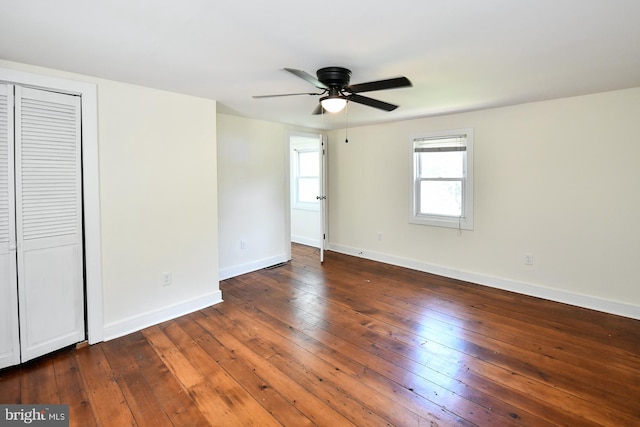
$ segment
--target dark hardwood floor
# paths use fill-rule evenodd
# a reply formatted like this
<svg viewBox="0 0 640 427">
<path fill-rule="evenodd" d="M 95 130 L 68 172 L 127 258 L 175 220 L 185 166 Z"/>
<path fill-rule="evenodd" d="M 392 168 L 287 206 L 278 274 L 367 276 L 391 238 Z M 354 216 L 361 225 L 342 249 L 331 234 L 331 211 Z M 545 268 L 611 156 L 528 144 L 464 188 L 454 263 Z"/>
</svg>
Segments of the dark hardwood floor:
<svg viewBox="0 0 640 427">
<path fill-rule="evenodd" d="M 312 426 L 440 426 L 455 425 L 506 426 L 640 426 L 640 321 L 614 316 L 329 252 L 321 266 L 316 249 L 293 245 L 294 261 L 280 267 L 262 270 L 220 282 L 225 302 L 116 340 L 84 348 L 64 350 L 17 367 L 0 371 L 0 403 L 69 403 L 71 425 L 86 426 Z"/>
</svg>

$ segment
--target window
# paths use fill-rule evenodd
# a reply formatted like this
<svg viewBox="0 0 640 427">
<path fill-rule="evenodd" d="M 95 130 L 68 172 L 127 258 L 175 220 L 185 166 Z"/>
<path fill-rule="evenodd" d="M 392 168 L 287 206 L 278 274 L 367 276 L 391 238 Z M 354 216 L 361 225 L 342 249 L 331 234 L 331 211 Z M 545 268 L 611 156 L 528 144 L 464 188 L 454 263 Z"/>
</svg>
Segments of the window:
<svg viewBox="0 0 640 427">
<path fill-rule="evenodd" d="M 293 206 L 298 209 L 315 210 L 319 210 L 319 202 L 317 198 L 319 194 L 319 151 L 317 146 L 315 147 L 297 148 L 293 150 L 294 158 L 294 183 Z"/>
<path fill-rule="evenodd" d="M 458 130 L 434 133 L 412 138 L 411 143 L 411 152 L 413 168 L 411 187 L 411 210 L 410 223 L 473 230 L 473 129 L 467 129 Z"/>
</svg>

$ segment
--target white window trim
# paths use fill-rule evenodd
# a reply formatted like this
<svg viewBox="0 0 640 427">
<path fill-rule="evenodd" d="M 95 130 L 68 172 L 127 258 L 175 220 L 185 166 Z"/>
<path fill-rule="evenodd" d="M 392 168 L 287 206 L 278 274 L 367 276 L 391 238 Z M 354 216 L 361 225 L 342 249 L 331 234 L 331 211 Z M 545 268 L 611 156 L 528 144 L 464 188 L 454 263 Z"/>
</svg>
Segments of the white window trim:
<svg viewBox="0 0 640 427">
<path fill-rule="evenodd" d="M 454 228 L 462 230 L 473 230 L 473 195 L 474 191 L 473 180 L 473 128 L 467 128 L 463 129 L 458 129 L 425 133 L 412 136 L 409 140 L 409 147 L 411 170 L 410 169 L 409 223 L 423 225 Z M 441 138 L 459 135 L 466 135 L 466 149 L 465 176 L 463 184 L 463 212 L 461 217 L 455 217 L 447 216 L 418 214 L 418 187 L 416 183 L 416 172 L 417 166 L 414 151 L 414 141 L 418 139 Z"/>
<path fill-rule="evenodd" d="M 299 172 L 299 165 L 298 154 L 306 152 L 319 152 L 318 144 L 298 144 L 293 147 L 292 148 L 291 152 L 293 160 L 292 162 L 293 180 L 292 205 L 293 209 L 313 211 L 319 211 L 320 207 L 319 199 L 315 202 L 300 202 L 298 199 L 298 181 L 300 177 L 298 174 Z"/>
</svg>

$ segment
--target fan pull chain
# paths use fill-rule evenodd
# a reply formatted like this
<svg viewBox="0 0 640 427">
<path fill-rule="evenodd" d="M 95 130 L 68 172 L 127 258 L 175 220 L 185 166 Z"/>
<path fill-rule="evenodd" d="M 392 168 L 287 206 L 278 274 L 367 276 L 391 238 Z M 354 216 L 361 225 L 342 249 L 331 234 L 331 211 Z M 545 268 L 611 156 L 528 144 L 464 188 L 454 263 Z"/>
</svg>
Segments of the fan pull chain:
<svg viewBox="0 0 640 427">
<path fill-rule="evenodd" d="M 348 143 L 348 125 L 349 107 L 349 103 L 347 100 L 346 109 L 346 115 L 345 134 L 345 143 Z"/>
</svg>

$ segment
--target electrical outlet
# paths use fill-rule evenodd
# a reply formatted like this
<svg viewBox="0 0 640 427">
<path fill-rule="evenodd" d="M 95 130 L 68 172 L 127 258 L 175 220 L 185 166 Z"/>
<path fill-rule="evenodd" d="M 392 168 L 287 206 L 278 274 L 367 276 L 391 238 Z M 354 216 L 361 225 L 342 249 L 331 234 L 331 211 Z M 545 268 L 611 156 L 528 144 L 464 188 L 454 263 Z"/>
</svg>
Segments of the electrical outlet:
<svg viewBox="0 0 640 427">
<path fill-rule="evenodd" d="M 170 272 L 163 272 L 161 282 L 162 280 L 162 286 L 168 286 L 172 284 L 172 277 Z"/>
<path fill-rule="evenodd" d="M 247 242 L 245 240 L 241 240 L 240 245 L 241 250 L 245 250 L 247 247 Z"/>
<path fill-rule="evenodd" d="M 528 253 L 526 254 L 524 254 L 524 258 L 523 258 L 525 266 L 526 265 L 533 265 L 533 255 Z"/>
<path fill-rule="evenodd" d="M 382 239 L 383 234 L 382 232 L 378 232 L 377 234 L 377 238 L 380 242 Z"/>
</svg>

